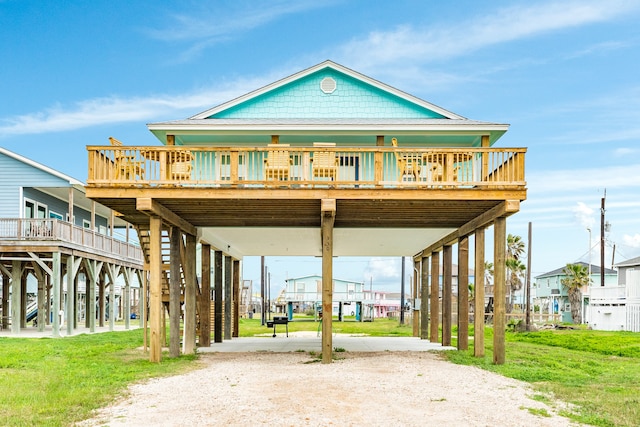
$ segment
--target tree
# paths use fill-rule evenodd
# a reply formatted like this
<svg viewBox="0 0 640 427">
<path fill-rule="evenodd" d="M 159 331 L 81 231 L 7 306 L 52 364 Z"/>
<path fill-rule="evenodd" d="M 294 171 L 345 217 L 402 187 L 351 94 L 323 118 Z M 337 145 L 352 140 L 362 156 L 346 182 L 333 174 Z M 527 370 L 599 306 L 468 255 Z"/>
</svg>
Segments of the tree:
<svg viewBox="0 0 640 427">
<path fill-rule="evenodd" d="M 525 246 L 523 241 L 521 237 L 516 235 L 508 234 L 507 239 L 507 250 L 506 259 L 512 259 L 519 260 L 524 255 L 525 251 Z"/>
<path fill-rule="evenodd" d="M 507 308 L 507 312 L 511 312 L 513 309 L 513 303 L 514 293 L 519 290 L 522 289 L 524 276 L 525 276 L 526 266 L 522 262 L 517 259 L 512 258 L 508 258 L 505 262 L 507 270 L 506 280 L 506 284 L 508 288 L 509 292 L 509 304 Z"/>
<path fill-rule="evenodd" d="M 567 264 L 564 270 L 565 277 L 560 282 L 567 291 L 571 312 L 572 319 L 574 323 L 582 323 L 581 313 L 582 297 L 581 289 L 591 283 L 587 266 L 580 264 Z"/>
</svg>

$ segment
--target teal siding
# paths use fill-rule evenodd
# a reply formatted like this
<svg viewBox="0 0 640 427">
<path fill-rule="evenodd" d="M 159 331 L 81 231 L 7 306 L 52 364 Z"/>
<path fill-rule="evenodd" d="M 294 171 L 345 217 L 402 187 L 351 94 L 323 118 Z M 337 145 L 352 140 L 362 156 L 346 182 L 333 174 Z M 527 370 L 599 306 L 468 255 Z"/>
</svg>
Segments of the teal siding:
<svg viewBox="0 0 640 427">
<path fill-rule="evenodd" d="M 209 117 L 214 118 L 248 119 L 255 118 L 403 118 L 444 118 L 444 116 L 418 105 L 332 69 L 324 69 L 261 95 Z M 327 77 L 333 78 L 337 84 L 335 91 L 329 95 L 320 90 L 320 82 Z"/>
</svg>

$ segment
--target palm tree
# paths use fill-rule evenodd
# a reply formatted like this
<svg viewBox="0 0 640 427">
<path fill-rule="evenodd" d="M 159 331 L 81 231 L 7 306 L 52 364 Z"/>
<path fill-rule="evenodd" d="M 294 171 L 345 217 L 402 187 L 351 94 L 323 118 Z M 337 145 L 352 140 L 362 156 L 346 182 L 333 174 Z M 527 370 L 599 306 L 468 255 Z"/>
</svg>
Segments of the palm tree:
<svg viewBox="0 0 640 427">
<path fill-rule="evenodd" d="M 567 293 L 570 305 L 572 319 L 574 323 L 582 324 L 581 312 L 582 296 L 581 289 L 591 283 L 587 266 L 580 264 L 567 264 L 564 270 L 565 277 L 561 280 L 561 284 L 567 289 Z"/>
<path fill-rule="evenodd" d="M 507 250 L 506 259 L 512 259 L 519 260 L 524 254 L 525 250 L 525 246 L 523 241 L 521 237 L 516 235 L 508 234 L 507 239 Z"/>
<path fill-rule="evenodd" d="M 506 280 L 509 292 L 509 304 L 507 308 L 507 312 L 511 312 L 513 308 L 513 301 L 514 293 L 522 288 L 524 275 L 525 275 L 526 267 L 522 262 L 517 259 L 512 258 L 508 258 L 505 262 L 507 270 Z"/>
</svg>

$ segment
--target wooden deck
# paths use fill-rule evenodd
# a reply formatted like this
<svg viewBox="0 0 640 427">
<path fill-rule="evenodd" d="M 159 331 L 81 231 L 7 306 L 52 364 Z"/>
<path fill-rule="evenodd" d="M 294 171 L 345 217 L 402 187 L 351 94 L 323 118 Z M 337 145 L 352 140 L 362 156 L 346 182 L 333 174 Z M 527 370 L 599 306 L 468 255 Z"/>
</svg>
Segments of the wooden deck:
<svg viewBox="0 0 640 427">
<path fill-rule="evenodd" d="M 0 219 L 0 247 L 4 257 L 12 258 L 12 254 L 34 252 L 38 253 L 49 252 L 73 252 L 88 255 L 92 258 L 113 261 L 117 261 L 119 264 L 139 268 L 143 265 L 142 251 L 140 247 L 57 219 Z"/>
</svg>

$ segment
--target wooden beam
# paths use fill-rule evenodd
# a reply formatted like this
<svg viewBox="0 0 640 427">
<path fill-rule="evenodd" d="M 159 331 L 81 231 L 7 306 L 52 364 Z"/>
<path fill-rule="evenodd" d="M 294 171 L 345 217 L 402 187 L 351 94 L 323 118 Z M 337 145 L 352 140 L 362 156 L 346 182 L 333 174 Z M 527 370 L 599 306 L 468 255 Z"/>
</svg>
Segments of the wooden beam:
<svg viewBox="0 0 640 427">
<path fill-rule="evenodd" d="M 53 273 L 52 278 L 52 316 L 53 320 L 52 331 L 53 337 L 60 337 L 60 317 L 59 312 L 61 307 L 60 303 L 61 289 L 62 289 L 61 282 L 61 253 L 57 251 L 52 253 L 53 260 L 52 269 Z"/>
<path fill-rule="evenodd" d="M 506 251 L 506 218 L 502 217 L 496 219 L 494 223 L 494 304 L 493 327 L 493 362 L 496 364 L 504 364 L 505 360 L 505 338 L 506 316 Z"/>
<path fill-rule="evenodd" d="M 451 346 L 452 322 L 452 245 L 445 245 L 443 248 L 443 278 L 442 301 L 442 346 Z"/>
<path fill-rule="evenodd" d="M 429 325 L 429 315 L 428 311 L 429 303 L 429 257 L 422 257 L 421 260 L 422 265 L 421 268 L 421 306 L 420 315 L 421 319 L 420 324 L 420 338 L 424 340 L 428 339 Z"/>
<path fill-rule="evenodd" d="M 197 240 L 196 236 L 187 234 L 186 237 L 186 260 L 183 266 L 185 274 L 185 294 L 184 327 L 183 347 L 182 349 L 184 354 L 194 354 L 196 350 L 196 321 L 197 317 L 196 306 L 196 248 Z"/>
<path fill-rule="evenodd" d="M 201 249 L 201 287 L 200 310 L 200 332 L 199 343 L 201 347 L 210 347 L 211 343 L 211 326 L 210 315 L 211 299 L 210 295 L 211 287 L 211 246 L 208 244 L 202 244 Z"/>
<path fill-rule="evenodd" d="M 222 294 L 223 274 L 222 251 L 215 251 L 214 254 L 214 343 L 222 343 L 223 339 L 222 335 L 223 329 L 222 330 L 223 313 Z"/>
<path fill-rule="evenodd" d="M 21 329 L 21 321 L 22 315 L 21 310 L 22 304 L 21 300 L 22 296 L 21 288 L 22 262 L 14 260 L 13 259 L 11 273 L 12 273 L 11 286 L 11 330 L 12 334 L 19 334 Z"/>
<path fill-rule="evenodd" d="M 150 216 L 155 216 L 159 217 L 168 224 L 179 228 L 186 234 L 196 236 L 197 234 L 197 228 L 182 218 L 153 199 L 151 198 L 136 198 L 136 209 Z"/>
<path fill-rule="evenodd" d="M 224 259 L 224 339 L 229 341 L 232 337 L 232 274 L 233 276 L 232 267 L 232 258 L 229 256 L 225 256 Z"/>
<path fill-rule="evenodd" d="M 430 293 L 430 320 L 431 324 L 430 329 L 430 342 L 437 343 L 439 339 L 439 261 L 439 252 L 433 252 L 431 255 L 431 270 Z"/>
<path fill-rule="evenodd" d="M 169 231 L 170 235 L 170 244 L 169 253 L 170 257 L 169 268 L 169 357 L 175 358 L 180 356 L 180 342 L 181 338 L 180 334 L 181 306 L 181 280 L 182 282 L 180 247 L 182 243 L 182 234 L 179 228 L 175 227 L 171 227 Z"/>
<path fill-rule="evenodd" d="M 417 301 L 419 297 L 420 269 L 421 266 L 419 261 L 414 261 L 413 287 L 412 291 L 413 301 L 413 314 L 412 318 L 413 328 L 413 337 L 420 337 L 420 306 L 417 306 Z"/>
<path fill-rule="evenodd" d="M 484 336 L 485 316 L 484 312 L 485 288 L 485 232 L 483 227 L 475 231 L 475 239 L 474 261 L 475 265 L 474 272 L 474 327 L 474 357 L 484 357 Z"/>
<path fill-rule="evenodd" d="M 321 201 L 321 211 L 322 271 L 322 306 L 323 310 L 322 327 L 322 363 L 327 364 L 332 362 L 332 314 L 333 292 L 333 229 L 335 220 L 336 208 L 335 198 Z"/>
<path fill-rule="evenodd" d="M 161 362 L 162 338 L 162 286 L 161 278 L 162 274 L 161 243 L 162 222 L 160 218 L 153 215 L 150 219 L 149 246 L 149 313 L 150 335 L 149 339 L 150 357 L 150 362 Z"/>
<path fill-rule="evenodd" d="M 75 260 L 73 255 L 67 255 L 66 266 L 67 264 L 66 273 L 67 294 L 66 305 L 66 311 L 67 335 L 70 336 L 73 332 L 75 315 L 74 317 L 75 305 L 75 278 L 74 274 Z M 113 297 L 111 301 L 112 306 L 116 305 Z"/>
<path fill-rule="evenodd" d="M 41 260 L 39 256 L 32 252 L 27 252 L 30 257 L 44 270 L 47 274 L 52 275 L 53 273 L 52 269 L 43 261 Z"/>
<path fill-rule="evenodd" d="M 519 200 L 507 200 L 502 202 L 493 208 L 487 211 L 460 227 L 456 230 L 427 247 L 423 251 L 423 253 L 428 253 L 440 250 L 443 246 L 454 244 L 459 238 L 473 233 L 477 229 L 486 227 L 492 223 L 496 218 L 509 216 L 519 211 L 520 204 Z"/>
<path fill-rule="evenodd" d="M 233 263 L 233 330 L 232 336 L 237 338 L 239 335 L 239 327 L 240 305 L 240 260 L 234 260 Z"/>
<path fill-rule="evenodd" d="M 458 243 L 458 302 L 457 306 L 458 318 L 458 337 L 457 346 L 458 350 L 468 350 L 469 318 L 469 240 L 467 236 L 463 236 Z"/>
</svg>

